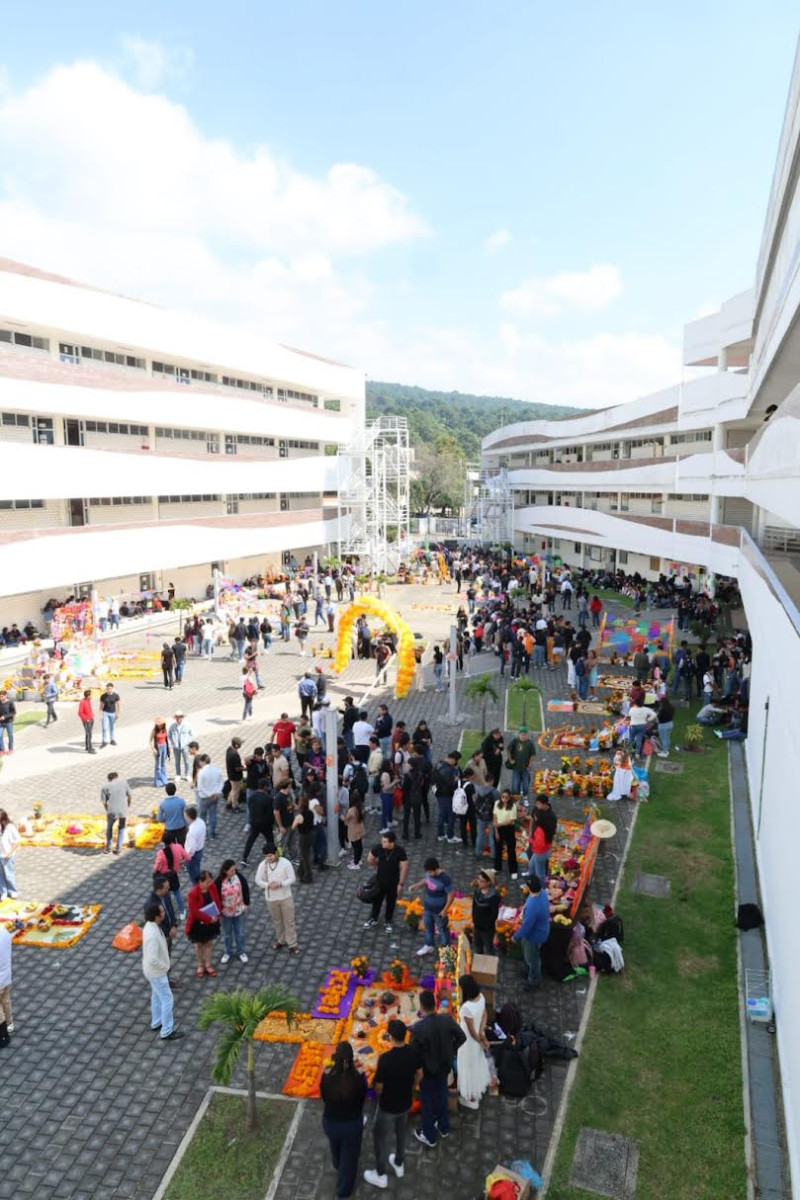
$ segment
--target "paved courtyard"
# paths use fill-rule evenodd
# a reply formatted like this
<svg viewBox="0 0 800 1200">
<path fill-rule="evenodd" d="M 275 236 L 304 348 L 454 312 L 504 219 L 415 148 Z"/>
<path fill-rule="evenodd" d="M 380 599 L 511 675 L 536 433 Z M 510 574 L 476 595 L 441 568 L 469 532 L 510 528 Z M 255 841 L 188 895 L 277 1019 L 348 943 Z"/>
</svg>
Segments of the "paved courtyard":
<svg viewBox="0 0 800 1200">
<path fill-rule="evenodd" d="M 195 979 L 193 950 L 183 938 L 175 952 L 176 1024 L 188 1033 L 186 1040 L 163 1046 L 149 1031 L 148 989 L 141 973 L 140 955 L 121 955 L 109 945 L 117 929 L 140 914 L 151 880 L 152 854 L 136 850 L 116 859 L 89 850 L 21 849 L 17 862 L 20 891 L 26 899 L 102 904 L 100 920 L 74 948 L 60 951 L 15 947 L 13 1002 L 17 1032 L 2 1058 L 4 1154 L 0 1199 L 29 1195 L 37 1200 L 150 1200 L 209 1085 L 214 1036 L 195 1030 L 200 1003 L 210 989 L 283 982 L 310 1008 L 326 970 L 366 951 L 373 966 L 385 968 L 395 954 L 412 963 L 421 938 L 399 922 L 391 939 L 382 930 L 362 931 L 365 909 L 354 896 L 360 876 L 340 869 L 316 875 L 313 887 L 299 890 L 297 905 L 301 957 L 294 959 L 270 951 L 271 931 L 263 903 L 256 896 L 247 927 L 249 964 L 230 963 L 215 980 Z M 283 706 L 296 713 L 296 680 L 308 664 L 293 645 L 278 645 L 261 663 L 267 689 L 255 699 L 255 719 L 242 727 L 238 666 L 222 655 L 210 663 L 191 658 L 183 686 L 168 694 L 157 682 L 123 682 L 119 687 L 123 709 L 117 746 L 89 758 L 82 750 L 82 734 L 74 708 L 62 706 L 62 719 L 47 731 L 33 726 L 20 733 L 17 752 L 0 771 L 0 804 L 19 818 L 40 798 L 48 811 L 100 812 L 99 792 L 109 769 L 128 777 L 134 789 L 133 812 L 147 813 L 161 792 L 154 789 L 147 739 L 152 718 L 183 708 L 204 749 L 218 762 L 231 736 L 241 734 L 245 750 L 262 743 Z M 451 1138 L 432 1151 L 411 1144 L 405 1180 L 390 1182 L 391 1195 L 437 1200 L 443 1188 L 457 1198 L 478 1195 L 484 1175 L 497 1162 L 523 1156 L 542 1168 L 566 1074 L 566 1064 L 548 1065 L 533 1094 L 520 1105 L 487 1098 L 478 1113 L 459 1111 Z M 588 987 L 585 978 L 560 986 L 548 980 L 533 996 L 522 991 L 518 963 L 502 960 L 499 993 L 557 1037 L 577 1034 Z M 332 1196 L 334 1178 L 321 1130 L 319 1103 L 308 1103 L 275 1200 L 304 1200 Z M 457 743 L 461 728 L 480 728 L 480 714 L 460 699 L 461 725 L 454 730 L 446 724 L 447 696 L 428 691 L 388 705 L 412 727 L 424 716 L 434 732 L 434 754 L 440 756 Z M 453 590 L 392 587 L 386 599 L 401 608 L 415 630 L 444 637 L 450 618 L 438 607 L 454 599 Z M 476 863 L 458 847 L 437 845 L 432 827 L 423 825 L 424 839 L 409 844 L 410 878 L 421 878 L 423 858 L 434 849 L 461 889 L 468 890 Z M 629 804 L 619 804 L 613 813 L 619 832 L 598 864 L 591 894 L 601 903 L 609 898 L 632 815 Z M 264 1045 L 257 1052 L 258 1087 L 263 1091 L 279 1092 L 297 1048 Z M 242 817 L 222 811 L 218 840 L 207 847 L 204 864 L 214 870 L 224 857 L 242 857 Z M 354 664 L 331 688 L 332 699 L 361 692 L 374 677 L 374 664 Z M 544 698 L 566 696 L 566 670 L 539 672 Z M 586 802 L 558 800 L 558 814 L 582 820 Z M 471 669 L 495 669 L 497 660 L 485 654 Z M 371 1138 L 366 1137 L 362 1166 L 372 1166 Z M 377 840 L 378 822 L 370 817 L 366 843 Z M 502 694 L 499 710 L 489 711 L 489 725 L 502 724 Z M 504 877 L 512 901 L 518 885 Z M 160 632 L 147 643 L 157 648 L 164 639 Z"/>
</svg>

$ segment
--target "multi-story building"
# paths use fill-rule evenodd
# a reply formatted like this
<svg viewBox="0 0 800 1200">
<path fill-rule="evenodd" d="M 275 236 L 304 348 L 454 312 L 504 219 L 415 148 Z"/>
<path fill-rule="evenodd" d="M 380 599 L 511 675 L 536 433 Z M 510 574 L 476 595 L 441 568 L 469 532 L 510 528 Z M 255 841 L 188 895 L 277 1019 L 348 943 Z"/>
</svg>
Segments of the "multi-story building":
<svg viewBox="0 0 800 1200">
<path fill-rule="evenodd" d="M 71 593 L 130 594 L 174 584 L 179 595 L 204 595 L 214 567 L 240 578 L 323 549 L 338 540 L 336 452 L 364 421 L 364 374 L 338 363 L 208 321 L 113 294 L 0 259 L 0 598 L 3 624 L 37 618 L 47 598 Z"/>
<path fill-rule="evenodd" d="M 744 744 L 761 892 L 771 964 L 788 1143 L 794 1179 L 800 1178 L 800 1040 L 792 1014 L 800 1010 L 800 959 L 795 950 L 795 802 L 792 781 L 800 776 L 800 740 L 797 735 L 797 696 L 800 673 L 800 189 L 800 54 L 796 60 L 753 287 L 684 329 L 684 364 L 704 371 L 660 393 L 619 406 L 555 422 L 523 422 L 495 431 L 483 443 L 483 465 L 491 484 L 495 514 L 502 505 L 517 549 L 553 553 L 572 565 L 606 564 L 651 577 L 683 565 L 737 578 L 754 646 L 747 739 Z"/>
</svg>

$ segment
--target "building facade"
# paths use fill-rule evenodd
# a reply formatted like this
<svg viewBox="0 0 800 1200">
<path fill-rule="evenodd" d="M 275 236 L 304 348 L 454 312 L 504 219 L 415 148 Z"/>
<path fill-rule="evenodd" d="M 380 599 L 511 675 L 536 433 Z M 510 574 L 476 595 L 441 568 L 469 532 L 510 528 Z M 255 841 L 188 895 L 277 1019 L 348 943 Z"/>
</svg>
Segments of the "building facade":
<svg viewBox="0 0 800 1200">
<path fill-rule="evenodd" d="M 683 565 L 737 578 L 754 647 L 750 691 L 749 732 L 745 745 L 753 826 L 771 967 L 788 1143 L 793 1176 L 800 1179 L 800 1037 L 792 1017 L 800 1008 L 800 959 L 795 951 L 793 830 L 797 821 L 792 781 L 800 775 L 800 743 L 796 731 L 797 689 L 800 676 L 800 188 L 800 62 L 796 59 L 753 287 L 728 301 L 718 312 L 685 326 L 684 364 L 695 375 L 667 390 L 624 405 L 556 422 L 524 422 L 495 431 L 483 443 L 483 465 L 502 491 L 517 549 L 533 552 L 549 551 L 573 565 L 610 565 L 651 577 Z"/>
<path fill-rule="evenodd" d="M 355 369 L 224 326 L 97 289 L 0 259 L 0 543 L 4 568 L 0 575 L 2 625 L 38 618 L 46 599 L 72 593 L 133 594 L 174 584 L 178 595 L 204 596 L 214 566 L 237 579 L 325 548 L 338 540 L 337 452 L 364 422 L 364 375 Z"/>
</svg>

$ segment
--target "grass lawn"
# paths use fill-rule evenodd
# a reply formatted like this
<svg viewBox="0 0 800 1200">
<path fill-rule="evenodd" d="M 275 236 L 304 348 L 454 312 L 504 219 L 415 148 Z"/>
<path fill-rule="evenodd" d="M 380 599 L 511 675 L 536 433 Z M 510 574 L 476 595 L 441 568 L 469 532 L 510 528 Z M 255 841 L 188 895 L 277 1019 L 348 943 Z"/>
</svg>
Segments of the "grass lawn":
<svg viewBox="0 0 800 1200">
<path fill-rule="evenodd" d="M 610 589 L 589 589 L 589 598 L 596 594 L 599 598 L 605 602 L 612 602 L 622 607 L 633 609 L 635 606 L 632 598 Z"/>
<path fill-rule="evenodd" d="M 516 730 L 524 723 L 531 732 L 539 732 L 543 729 L 542 718 L 542 707 L 541 694 L 538 688 L 532 691 L 524 691 L 513 685 L 509 685 L 507 695 L 507 729 Z M 525 711 L 523 720 L 523 707 Z"/>
<path fill-rule="evenodd" d="M 462 734 L 462 738 L 460 746 L 462 756 L 461 761 L 461 767 L 465 766 L 468 758 L 477 750 L 479 750 L 486 736 L 479 731 L 473 730 L 464 730 Z"/>
<path fill-rule="evenodd" d="M 742 1086 L 737 985 L 736 935 L 733 918 L 733 875 L 726 745 L 705 729 L 706 754 L 673 753 L 671 759 L 685 765 L 681 776 L 651 773 L 651 801 L 640 810 L 617 907 L 625 925 L 625 970 L 622 975 L 600 978 L 547 1200 L 587 1200 L 590 1194 L 567 1184 L 577 1135 L 582 1125 L 640 1140 L 637 1200 L 737 1200 L 746 1196 Z M 671 898 L 665 901 L 631 893 L 636 871 L 666 875 L 672 882 Z M 673 743 L 682 746 L 689 714 L 676 712 Z"/>
<path fill-rule="evenodd" d="M 204 1116 L 165 1193 L 165 1200 L 196 1200 L 200 1197 L 226 1197 L 230 1200 L 262 1200 L 266 1193 L 294 1111 L 294 1104 L 288 1102 L 257 1100 L 259 1122 L 256 1131 L 249 1135 L 244 1132 L 245 1097 L 214 1093 Z"/>
<path fill-rule="evenodd" d="M 40 723 L 45 719 L 46 711 L 38 709 L 22 711 L 18 712 L 14 722 L 14 728 L 15 734 L 26 727 Z"/>
</svg>

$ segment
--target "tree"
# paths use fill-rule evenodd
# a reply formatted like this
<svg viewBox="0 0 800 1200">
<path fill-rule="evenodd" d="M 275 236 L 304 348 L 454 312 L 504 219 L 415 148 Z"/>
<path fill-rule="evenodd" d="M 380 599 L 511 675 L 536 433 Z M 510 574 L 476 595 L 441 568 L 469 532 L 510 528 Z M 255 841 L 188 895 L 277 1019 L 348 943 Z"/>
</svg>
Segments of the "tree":
<svg viewBox="0 0 800 1200">
<path fill-rule="evenodd" d="M 425 512 L 426 517 L 430 518 L 433 509 L 460 508 L 463 500 L 465 461 L 453 438 L 439 438 L 434 446 L 428 444 L 416 447 L 414 463 L 415 478 L 412 485 L 415 507 Z"/>
<path fill-rule="evenodd" d="M 243 1046 L 247 1049 L 247 1083 L 246 1128 L 250 1132 L 257 1128 L 256 1102 L 254 1036 L 259 1023 L 272 1012 L 285 1014 L 288 1026 L 294 1024 L 301 1003 L 281 985 L 269 985 L 254 993 L 239 989 L 229 992 L 217 992 L 207 998 L 200 1012 L 198 1027 L 203 1031 L 216 1022 L 223 1026 L 216 1050 L 216 1058 L 211 1075 L 215 1082 L 224 1086 L 229 1085 Z"/>
<path fill-rule="evenodd" d="M 486 735 L 486 714 L 488 703 L 490 699 L 496 704 L 499 699 L 499 694 L 488 673 L 469 681 L 465 689 L 465 694 L 469 699 L 481 701 L 481 708 L 482 734 Z"/>
<path fill-rule="evenodd" d="M 539 692 L 537 686 L 526 676 L 522 676 L 515 685 L 517 690 L 522 693 L 522 709 L 521 724 L 526 725 L 527 704 L 530 697 L 530 692 Z"/>
</svg>

